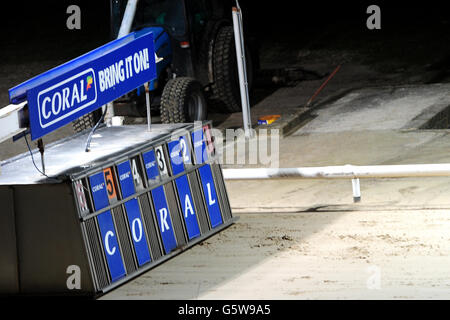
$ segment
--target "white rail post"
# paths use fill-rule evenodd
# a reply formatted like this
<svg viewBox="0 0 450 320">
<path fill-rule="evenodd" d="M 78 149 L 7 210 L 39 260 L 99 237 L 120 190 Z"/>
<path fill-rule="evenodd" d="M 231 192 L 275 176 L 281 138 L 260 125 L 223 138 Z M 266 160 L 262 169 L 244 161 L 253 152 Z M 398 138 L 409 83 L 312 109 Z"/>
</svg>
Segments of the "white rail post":
<svg viewBox="0 0 450 320">
<path fill-rule="evenodd" d="M 245 135 L 248 139 L 252 137 L 250 109 L 247 74 L 246 69 L 245 46 L 244 41 L 243 28 L 242 13 L 237 0 L 237 7 L 232 8 L 233 25 L 234 31 L 236 52 L 238 68 L 240 87 L 241 99 L 243 118 L 243 123 Z"/>
<path fill-rule="evenodd" d="M 357 177 L 356 179 L 352 179 L 353 198 L 353 199 L 355 203 L 357 203 L 361 201 L 360 183 L 359 179 Z"/>
</svg>

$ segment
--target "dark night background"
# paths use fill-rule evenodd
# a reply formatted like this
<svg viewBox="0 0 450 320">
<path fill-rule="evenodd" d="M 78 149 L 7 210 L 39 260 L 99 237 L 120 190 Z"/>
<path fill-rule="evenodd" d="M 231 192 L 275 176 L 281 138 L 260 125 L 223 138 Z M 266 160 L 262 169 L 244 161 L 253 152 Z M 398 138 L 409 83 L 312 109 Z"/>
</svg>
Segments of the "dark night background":
<svg viewBox="0 0 450 320">
<path fill-rule="evenodd" d="M 304 38 L 322 31 L 328 31 L 328 38 L 336 35 L 340 37 L 351 36 L 355 41 L 368 42 L 398 34 L 397 42 L 402 43 L 401 32 L 413 32 L 428 33 L 429 38 L 439 37 L 440 33 L 450 31 L 448 22 L 450 18 L 443 2 L 430 1 L 418 3 L 407 1 L 365 1 L 351 2 L 293 1 L 263 1 L 241 0 L 241 5 L 244 9 L 245 27 L 262 37 L 269 37 L 275 40 L 291 41 L 301 45 Z M 63 0 L 57 1 L 10 2 L 1 11 L 1 45 L 2 59 L 18 61 L 22 59 L 41 59 L 64 58 L 60 56 L 75 56 L 109 40 L 109 2 L 104 0 L 98 1 Z M 365 26 L 367 15 L 365 11 L 369 4 L 376 4 L 381 7 L 382 17 L 382 30 L 370 31 Z M 67 30 L 66 25 L 66 8 L 71 4 L 78 4 L 82 12 L 82 30 Z M 355 45 L 354 41 L 349 41 L 348 46 Z M 409 42 L 403 42 L 406 47 Z"/>
<path fill-rule="evenodd" d="M 240 0 L 244 15 L 244 26 L 259 38 L 261 45 L 260 52 L 262 68 L 279 68 L 301 63 L 303 53 L 308 54 L 310 59 L 309 64 L 318 64 L 327 59 L 329 65 L 336 65 L 358 56 L 358 62 L 372 67 L 380 71 L 405 70 L 412 69 L 409 73 L 420 73 L 429 68 L 446 70 L 444 77 L 450 73 L 450 17 L 443 2 L 429 1 L 419 4 L 409 1 L 360 1 L 356 2 L 288 1 L 266 1 Z M 9 2 L 1 11 L 0 28 L 0 91 L 6 95 L 0 96 L 0 105 L 7 105 L 7 90 L 23 81 L 80 55 L 110 41 L 110 1 L 62 0 L 56 1 Z M 81 30 L 67 30 L 66 25 L 67 15 L 66 10 L 70 4 L 78 4 L 81 9 Z M 370 4 L 377 4 L 381 9 L 381 30 L 368 30 L 366 26 L 367 15 L 366 10 Z M 419 70 L 410 68 L 419 65 Z M 338 56 L 328 53 L 339 52 Z"/>
</svg>

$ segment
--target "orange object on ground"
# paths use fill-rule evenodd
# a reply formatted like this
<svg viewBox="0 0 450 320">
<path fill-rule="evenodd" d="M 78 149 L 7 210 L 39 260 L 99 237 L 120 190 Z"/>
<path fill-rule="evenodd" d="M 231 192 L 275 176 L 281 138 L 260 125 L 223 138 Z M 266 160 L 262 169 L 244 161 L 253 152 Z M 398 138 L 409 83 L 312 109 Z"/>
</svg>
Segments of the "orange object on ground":
<svg viewBox="0 0 450 320">
<path fill-rule="evenodd" d="M 266 116 L 265 116 L 258 118 L 258 124 L 270 124 L 274 122 L 280 118 L 282 116 L 280 115 L 268 115 Z"/>
</svg>

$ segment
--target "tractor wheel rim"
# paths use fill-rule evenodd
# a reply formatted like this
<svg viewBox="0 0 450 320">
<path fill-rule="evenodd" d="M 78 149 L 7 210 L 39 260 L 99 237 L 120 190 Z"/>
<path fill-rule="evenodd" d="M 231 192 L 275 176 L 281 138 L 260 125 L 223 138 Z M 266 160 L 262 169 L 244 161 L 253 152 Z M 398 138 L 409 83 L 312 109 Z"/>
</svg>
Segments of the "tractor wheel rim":
<svg viewBox="0 0 450 320">
<path fill-rule="evenodd" d="M 188 104 L 188 116 L 190 121 L 201 120 L 203 119 L 204 115 L 203 116 L 204 110 L 204 102 L 202 98 L 199 94 L 194 94 L 189 97 Z"/>
</svg>

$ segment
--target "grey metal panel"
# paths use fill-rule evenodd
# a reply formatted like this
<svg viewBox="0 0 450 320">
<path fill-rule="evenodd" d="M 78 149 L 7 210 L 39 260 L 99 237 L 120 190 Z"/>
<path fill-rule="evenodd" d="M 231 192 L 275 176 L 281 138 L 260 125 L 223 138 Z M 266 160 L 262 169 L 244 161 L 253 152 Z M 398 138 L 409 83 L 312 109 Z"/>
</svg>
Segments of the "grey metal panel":
<svg viewBox="0 0 450 320">
<path fill-rule="evenodd" d="M 114 218 L 118 235 L 119 243 L 122 253 L 123 258 L 126 269 L 126 273 L 129 274 L 135 271 L 137 267 L 137 262 L 135 257 L 134 252 L 133 246 L 131 242 L 130 234 L 128 231 L 127 217 L 124 216 L 124 212 L 123 207 L 119 206 L 112 209 L 112 213 Z"/>
<path fill-rule="evenodd" d="M 88 256 L 81 232 L 81 228 L 72 190 L 71 184 L 66 183 L 51 185 L 47 184 L 26 186 L 14 186 L 14 199 L 16 218 L 16 228 L 19 262 L 20 291 L 25 294 L 42 293 L 57 293 L 79 295 L 91 295 L 94 291 L 94 283 L 88 263 Z M 81 290 L 67 290 L 67 268 L 72 265 L 77 265 L 81 271 Z"/>
<path fill-rule="evenodd" d="M 17 294 L 19 290 L 18 259 L 17 255 L 15 223 L 14 206 L 13 189 L 9 187 L 0 187 L 0 201 L 1 205 L 0 220 L 0 251 L 1 255 L 0 262 L 0 294 Z"/>
<path fill-rule="evenodd" d="M 220 164 L 216 163 L 211 164 L 211 165 L 213 177 L 216 187 L 217 192 L 218 191 L 219 202 L 224 220 L 224 221 L 228 221 L 232 218 L 232 214 L 230 205 L 222 173 L 222 168 L 221 170 Z"/>
<path fill-rule="evenodd" d="M 183 219 L 182 218 L 182 214 L 178 204 L 173 184 L 173 182 L 168 182 L 163 186 L 166 196 L 166 198 L 170 213 L 174 230 L 175 236 L 177 241 L 177 245 L 180 246 L 187 244 L 187 234 Z"/>
<path fill-rule="evenodd" d="M 200 185 L 196 171 L 187 174 L 188 181 L 191 187 L 191 191 L 198 218 L 201 234 L 204 234 L 210 230 L 210 224 L 208 214 L 203 201 L 202 195 L 202 191 Z"/>
<path fill-rule="evenodd" d="M 148 194 L 143 194 L 138 198 L 147 234 L 148 241 L 151 254 L 152 261 L 159 259 L 163 254 L 162 244 L 157 226 L 157 222 Z"/>
<path fill-rule="evenodd" d="M 105 260 L 100 243 L 96 223 L 96 219 L 92 218 L 82 223 L 82 227 L 85 229 L 87 241 L 87 244 L 90 256 L 91 265 L 94 272 L 93 276 L 95 281 L 97 290 L 100 290 L 108 286 L 110 282 L 107 269 Z"/>
</svg>

